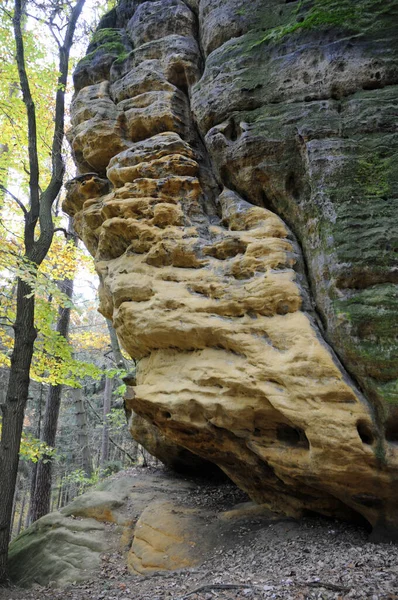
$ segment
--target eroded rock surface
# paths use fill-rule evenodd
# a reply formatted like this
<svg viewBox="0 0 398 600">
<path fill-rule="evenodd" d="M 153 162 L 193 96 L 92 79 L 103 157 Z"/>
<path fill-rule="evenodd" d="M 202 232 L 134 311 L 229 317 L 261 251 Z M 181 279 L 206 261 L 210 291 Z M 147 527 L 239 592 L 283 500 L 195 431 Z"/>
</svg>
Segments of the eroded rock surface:
<svg viewBox="0 0 398 600">
<path fill-rule="evenodd" d="M 199 511 L 193 508 L 179 507 L 167 501 L 156 501 L 146 508 L 136 525 L 133 543 L 128 556 L 128 567 L 131 572 L 141 574 L 150 573 L 161 570 L 176 570 L 199 565 L 214 546 L 215 539 L 206 528 L 210 515 L 204 511 Z"/>
<path fill-rule="evenodd" d="M 94 489 L 76 498 L 65 507 L 38 520 L 11 543 L 9 556 L 11 580 L 23 588 L 37 585 L 59 587 L 96 578 L 112 554 L 116 554 L 130 572 L 138 575 L 178 570 L 199 565 L 214 551 L 224 551 L 239 544 L 235 529 L 241 527 L 255 529 L 280 520 L 279 515 L 272 514 L 263 507 L 253 507 L 249 501 L 236 505 L 237 501 L 245 500 L 245 495 L 225 478 L 223 482 L 178 477 L 160 470 L 152 472 L 139 468 L 134 468 L 107 479 Z"/>
<path fill-rule="evenodd" d="M 375 535 L 398 537 L 397 288 L 397 159 L 396 104 L 398 86 L 397 43 L 398 3 L 394 0 L 385 6 L 375 0 L 361 0 L 354 11 L 346 3 L 257 0 L 249 6 L 240 0 L 160 1 L 123 0 L 103 24 L 76 72 L 70 138 L 79 172 L 88 176 L 72 181 L 64 208 L 75 217 L 75 227 L 95 259 L 101 282 L 101 312 L 113 321 L 122 345 L 138 361 L 137 383 L 127 405 L 171 443 L 217 465 L 256 501 L 283 513 L 298 515 L 307 510 L 349 518 L 360 512 L 375 528 Z"/>
<path fill-rule="evenodd" d="M 59 511 L 53 512 L 38 520 L 11 543 L 9 555 L 10 578 L 22 587 L 29 587 L 34 584 L 61 587 L 71 583 L 85 581 L 95 572 L 100 569 L 102 553 L 128 548 L 132 542 L 134 522 L 148 500 L 148 494 L 143 494 L 142 499 L 134 496 L 136 477 L 126 477 L 122 480 L 106 482 L 102 485 L 102 489 L 84 494 Z M 135 501 L 132 509 L 126 510 L 127 501 L 132 499 Z"/>
</svg>

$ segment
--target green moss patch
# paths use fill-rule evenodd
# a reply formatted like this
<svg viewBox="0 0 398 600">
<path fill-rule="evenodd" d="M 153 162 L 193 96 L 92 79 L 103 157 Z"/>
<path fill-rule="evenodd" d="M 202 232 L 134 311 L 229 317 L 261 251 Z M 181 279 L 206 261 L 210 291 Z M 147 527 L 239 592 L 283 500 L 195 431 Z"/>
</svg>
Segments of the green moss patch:
<svg viewBox="0 0 398 600">
<path fill-rule="evenodd" d="M 277 41 L 298 31 L 317 29 L 328 27 L 341 28 L 355 32 L 360 32 L 374 25 L 375 21 L 384 15 L 389 13 L 398 3 L 394 0 L 387 2 L 379 0 L 328 0 L 301 0 L 293 13 L 289 23 L 268 30 L 264 36 L 252 45 L 256 46 L 267 42 Z"/>
<path fill-rule="evenodd" d="M 92 62 L 94 58 L 103 55 L 110 55 L 115 58 L 125 59 L 128 54 L 128 50 L 126 48 L 123 37 L 123 32 L 118 29 L 105 28 L 95 32 L 88 47 L 86 56 L 79 62 L 79 66 L 84 66 Z"/>
<path fill-rule="evenodd" d="M 389 176 L 388 178 L 389 172 L 392 166 L 392 161 L 391 157 L 384 157 L 377 153 L 358 160 L 358 167 L 356 179 L 356 183 L 363 189 L 367 196 L 380 197 L 386 197 L 390 191 Z"/>
<path fill-rule="evenodd" d="M 88 54 L 94 50 L 98 47 L 105 45 L 116 45 L 122 43 L 123 37 L 123 32 L 119 29 L 109 28 L 106 28 L 95 31 L 93 35 L 88 47 Z"/>
</svg>

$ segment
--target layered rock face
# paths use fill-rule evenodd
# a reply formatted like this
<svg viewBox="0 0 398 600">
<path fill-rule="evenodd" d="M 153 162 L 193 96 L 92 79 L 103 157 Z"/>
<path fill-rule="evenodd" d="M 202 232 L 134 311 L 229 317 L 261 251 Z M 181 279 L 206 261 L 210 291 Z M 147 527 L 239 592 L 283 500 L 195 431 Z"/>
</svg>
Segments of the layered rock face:
<svg viewBox="0 0 398 600">
<path fill-rule="evenodd" d="M 130 389 L 128 405 L 139 416 L 140 426 L 131 426 L 154 449 L 161 439 L 218 466 L 258 503 L 267 503 L 273 510 L 299 516 L 304 510 L 351 518 L 360 512 L 373 525 L 376 536 L 398 537 L 398 379 L 397 45 L 398 1 L 360 0 L 353 9 L 350 2 L 255 0 L 123 0 L 105 17 L 75 75 L 70 141 L 81 176 L 70 182 L 64 209 L 75 217 L 75 228 L 93 255 L 101 282 L 101 312 L 113 321 L 123 347 L 138 361 L 137 385 Z M 147 441 L 158 430 L 156 445 Z"/>
</svg>

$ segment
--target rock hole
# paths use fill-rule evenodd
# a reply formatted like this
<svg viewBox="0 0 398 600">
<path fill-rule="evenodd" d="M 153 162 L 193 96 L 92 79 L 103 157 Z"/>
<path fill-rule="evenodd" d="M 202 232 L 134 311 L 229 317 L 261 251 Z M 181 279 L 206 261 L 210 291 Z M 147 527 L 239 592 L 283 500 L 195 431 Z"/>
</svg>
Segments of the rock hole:
<svg viewBox="0 0 398 600">
<path fill-rule="evenodd" d="M 267 209 L 273 211 L 273 207 L 272 202 L 269 198 L 264 190 L 261 190 L 260 194 L 261 198 L 261 205 L 262 207 Z"/>
<path fill-rule="evenodd" d="M 234 184 L 233 179 L 229 171 L 228 165 L 222 165 L 220 169 L 220 177 L 225 186 L 233 190 L 234 188 Z"/>
<path fill-rule="evenodd" d="M 206 248 L 203 254 L 211 256 L 219 260 L 225 260 L 229 258 L 233 258 L 239 254 L 244 254 L 247 248 L 247 244 L 239 240 L 232 239 L 230 240 L 226 240 L 224 244 L 221 244 L 215 247 Z"/>
<path fill-rule="evenodd" d="M 287 193 L 292 196 L 295 200 L 298 200 L 300 196 L 300 192 L 296 177 L 294 173 L 290 173 L 287 177 L 286 179 L 285 186 Z"/>
<path fill-rule="evenodd" d="M 370 79 L 369 81 L 364 83 L 362 87 L 362 89 L 366 91 L 369 90 L 379 89 L 384 86 L 382 84 L 379 80 L 374 80 Z"/>
<path fill-rule="evenodd" d="M 163 417 L 167 419 L 171 419 L 172 416 L 170 412 L 168 411 L 164 411 L 162 414 Z"/>
<path fill-rule="evenodd" d="M 230 119 L 227 126 L 224 131 L 224 135 L 228 140 L 232 141 L 236 141 L 241 134 L 241 130 L 239 125 L 237 125 L 234 119 Z"/>
<path fill-rule="evenodd" d="M 277 424 L 277 439 L 282 442 L 290 446 L 296 447 L 300 447 L 309 448 L 309 442 L 307 437 L 303 429 L 296 427 L 296 428 L 286 424 Z"/>
<path fill-rule="evenodd" d="M 289 313 L 290 311 L 291 310 L 289 305 L 284 303 L 279 303 L 276 308 L 276 313 L 279 315 L 285 315 Z"/>
<path fill-rule="evenodd" d="M 170 82 L 174 85 L 183 93 L 188 96 L 189 85 L 188 84 L 186 72 L 183 66 L 177 62 L 175 62 L 169 67 L 167 75 Z"/>
<path fill-rule="evenodd" d="M 396 414 L 395 414 L 387 420 L 385 427 L 385 436 L 387 441 L 395 443 L 398 443 L 398 415 Z"/>
<path fill-rule="evenodd" d="M 381 78 L 381 74 L 379 71 L 375 73 L 375 78 L 378 80 L 382 79 Z"/>
<path fill-rule="evenodd" d="M 370 445 L 373 443 L 374 439 L 373 433 L 370 424 L 365 421 L 358 421 L 357 426 L 357 430 L 359 435 L 361 439 L 364 444 Z"/>
</svg>

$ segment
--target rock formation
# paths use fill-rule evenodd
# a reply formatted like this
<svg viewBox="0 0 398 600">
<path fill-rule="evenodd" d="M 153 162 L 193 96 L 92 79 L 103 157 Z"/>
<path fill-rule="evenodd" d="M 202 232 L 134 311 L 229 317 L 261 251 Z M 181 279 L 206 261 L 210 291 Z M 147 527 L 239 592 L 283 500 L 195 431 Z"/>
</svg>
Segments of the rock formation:
<svg viewBox="0 0 398 600">
<path fill-rule="evenodd" d="M 398 389 L 397 317 L 398 299 L 397 104 L 398 80 L 398 1 L 361 0 L 357 2 L 266 0 L 123 0 L 104 18 L 74 76 L 75 89 L 69 137 L 80 176 L 70 183 L 64 209 L 75 218 L 75 228 L 94 257 L 100 278 L 100 312 L 112 320 L 124 349 L 138 361 L 137 384 L 129 393 L 128 407 L 140 417 L 139 438 L 155 435 L 218 466 L 256 501 L 284 514 L 299 515 L 307 511 L 353 519 L 359 512 L 374 528 L 375 537 L 398 538 Z"/>
<path fill-rule="evenodd" d="M 236 496 L 245 496 L 226 480 L 221 486 L 198 479 L 184 479 L 171 473 L 151 473 L 144 469 L 131 469 L 121 477 L 117 475 L 103 481 L 97 488 L 77 497 L 68 505 L 43 517 L 21 533 L 10 545 L 9 563 L 11 580 L 24 588 L 34 585 L 61 587 L 99 577 L 103 556 L 123 553 L 129 572 L 136 574 L 151 574 L 155 572 L 176 570 L 201 564 L 213 552 L 223 553 L 227 547 L 239 546 L 241 542 L 235 531 L 241 526 L 257 531 L 281 520 L 280 516 L 272 514 L 265 507 L 246 502 L 236 505 Z M 208 504 L 213 493 L 219 501 Z"/>
</svg>

